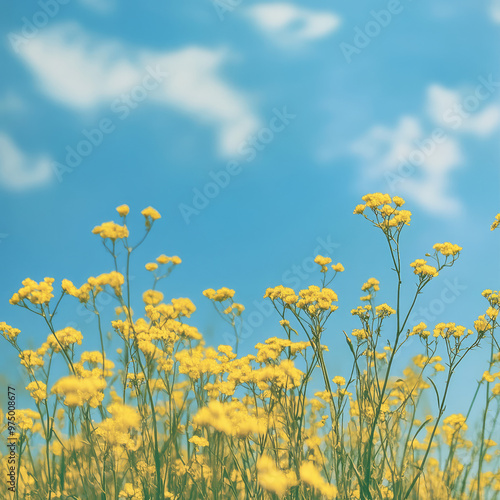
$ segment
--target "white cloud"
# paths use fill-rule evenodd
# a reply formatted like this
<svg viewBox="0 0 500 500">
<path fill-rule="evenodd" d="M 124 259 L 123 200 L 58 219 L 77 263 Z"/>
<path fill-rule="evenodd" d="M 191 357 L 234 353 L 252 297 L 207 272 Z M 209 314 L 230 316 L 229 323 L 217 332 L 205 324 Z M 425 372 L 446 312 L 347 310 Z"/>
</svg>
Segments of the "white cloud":
<svg viewBox="0 0 500 500">
<path fill-rule="evenodd" d="M 446 129 L 451 129 L 461 133 L 468 133 L 480 136 L 486 136 L 492 133 L 500 124 L 500 106 L 497 104 L 487 104 L 487 100 L 491 98 L 491 96 L 481 98 L 482 94 L 475 92 L 467 94 L 436 84 L 431 84 L 427 90 L 427 102 L 426 107 L 429 117 L 438 125 Z"/>
<path fill-rule="evenodd" d="M 408 116 L 401 119 L 394 129 L 378 125 L 374 127 L 352 145 L 352 151 L 363 160 L 362 165 L 363 173 L 360 177 L 364 189 L 373 187 L 374 180 L 383 181 L 393 194 L 409 197 L 429 212 L 447 215 L 455 213 L 461 209 L 461 203 L 450 193 L 452 173 L 461 165 L 463 158 L 459 143 L 449 136 L 443 141 L 432 141 L 424 132 L 420 121 L 413 117 Z M 381 190 L 387 190 L 382 185 Z"/>
<path fill-rule="evenodd" d="M 52 99 L 80 111 L 108 104 L 123 94 L 127 94 L 136 86 L 140 84 L 151 69 L 159 67 L 160 71 L 168 73 L 157 88 L 150 91 L 148 97 L 162 104 L 188 114 L 194 119 L 215 126 L 218 134 L 219 151 L 225 155 L 235 154 L 241 143 L 258 128 L 259 122 L 245 96 L 236 90 L 220 76 L 220 70 L 230 57 L 227 51 L 210 49 L 194 46 L 174 51 L 156 52 L 126 47 L 122 43 L 106 40 L 100 40 L 85 33 L 77 24 L 66 24 L 43 32 L 18 52 L 20 56 L 35 76 L 42 92 Z"/>
<path fill-rule="evenodd" d="M 49 158 L 42 156 L 36 157 L 31 157 L 25 154 L 14 142 L 7 134 L 0 132 L 0 186 L 10 190 L 24 190 L 45 185 L 49 183 L 53 177 L 51 162 Z"/>
<path fill-rule="evenodd" d="M 340 24 L 340 17 L 329 11 L 316 11 L 297 7 L 291 4 L 282 2 L 283 3 L 276 3 L 258 4 L 246 9 L 245 13 L 257 26 L 267 34 L 274 37 L 277 42 L 285 43 L 296 42 L 305 42 L 325 37 L 329 35 L 337 29 Z"/>
<path fill-rule="evenodd" d="M 491 0 L 490 13 L 491 17 L 495 23 L 500 23 L 500 0 Z"/>
</svg>

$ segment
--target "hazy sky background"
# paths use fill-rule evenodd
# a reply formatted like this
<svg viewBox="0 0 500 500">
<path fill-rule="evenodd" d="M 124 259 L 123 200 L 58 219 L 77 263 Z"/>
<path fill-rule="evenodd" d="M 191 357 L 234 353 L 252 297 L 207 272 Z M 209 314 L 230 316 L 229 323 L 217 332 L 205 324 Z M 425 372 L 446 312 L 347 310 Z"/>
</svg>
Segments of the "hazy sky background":
<svg viewBox="0 0 500 500">
<path fill-rule="evenodd" d="M 500 73 L 499 68 L 500 2 L 453 0 L 330 2 L 255 2 L 248 0 L 173 2 L 93 0 L 40 1 L 5 4 L 0 24 L 2 30 L 0 96 L 0 305 L 1 319 L 21 329 L 24 346 L 39 346 L 48 333 L 39 319 L 7 303 L 24 278 L 70 278 L 79 287 L 89 276 L 112 270 L 110 260 L 91 231 L 97 223 L 118 218 L 113 208 L 125 202 L 131 206 L 130 231 L 138 240 L 144 231 L 140 210 L 152 204 L 163 216 L 135 258 L 133 275 L 138 299 L 151 280 L 143 265 L 161 253 L 180 255 L 184 262 L 161 287 L 167 298 L 189 296 L 199 308 L 191 322 L 205 332 L 208 344 L 228 343 L 232 338 L 201 291 L 207 288 L 232 287 L 252 324 L 241 343 L 241 351 L 249 352 L 257 342 L 282 332 L 262 297 L 266 288 L 281 283 L 299 289 L 318 282 L 320 275 L 310 263 L 319 250 L 347 268 L 333 284 L 340 306 L 325 334 L 332 375 L 346 373 L 349 363 L 342 332 L 358 326 L 349 311 L 359 304 L 360 287 L 371 275 L 381 280 L 380 300 L 394 305 L 395 281 L 383 236 L 352 211 L 364 193 L 378 191 L 404 196 L 414 219 L 402 238 L 403 261 L 408 265 L 404 285 L 411 294 L 415 281 L 408 264 L 428 252 L 436 242 L 451 241 L 465 248 L 459 262 L 432 282 L 418 304 L 414 321 L 454 321 L 469 326 L 487 308 L 481 290 L 499 287 L 499 237 L 488 229 L 499 208 Z M 485 368 L 482 353 L 476 353 L 456 381 L 448 410 L 461 409 Z M 71 323 L 95 339 L 97 322 L 68 297 L 57 320 L 61 327 Z M 4 377 L 20 384 L 16 355 L 4 345 Z M 416 341 L 398 362 L 401 368 L 419 350 Z M 111 305 L 102 305 L 111 316 Z"/>
</svg>

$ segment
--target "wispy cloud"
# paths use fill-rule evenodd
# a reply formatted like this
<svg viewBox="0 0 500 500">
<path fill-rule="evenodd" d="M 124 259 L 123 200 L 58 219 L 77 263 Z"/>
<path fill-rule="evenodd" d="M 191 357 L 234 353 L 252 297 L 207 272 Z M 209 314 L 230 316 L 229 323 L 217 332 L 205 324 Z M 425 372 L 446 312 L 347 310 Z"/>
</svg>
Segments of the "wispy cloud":
<svg viewBox="0 0 500 500">
<path fill-rule="evenodd" d="M 499 23 L 500 23 L 500 0 L 491 0 L 490 11 L 491 18 L 492 18 L 494 22 Z"/>
<path fill-rule="evenodd" d="M 467 135 L 485 137 L 497 130 L 500 124 L 500 107 L 495 103 L 486 103 L 493 95 L 493 87 L 489 88 L 487 80 L 479 78 L 480 83 L 473 92 L 467 93 L 435 84 L 428 85 L 423 115 L 414 116 L 402 116 L 394 127 L 376 124 L 351 145 L 351 152 L 360 158 L 363 173 L 360 177 L 364 189 L 376 183 L 381 184 L 380 189 L 388 188 L 393 192 L 410 197 L 422 207 L 430 212 L 444 215 L 456 213 L 462 208 L 461 202 L 453 192 L 453 178 L 455 171 L 464 163 L 465 158 L 460 141 L 461 137 Z"/>
<path fill-rule="evenodd" d="M 458 142 L 451 138 L 439 144 L 433 144 L 433 150 L 427 155 L 419 150 L 418 144 L 422 145 L 427 138 L 420 121 L 414 117 L 409 116 L 401 118 L 395 127 L 391 128 L 378 125 L 374 127 L 352 145 L 352 151 L 363 160 L 363 173 L 361 177 L 364 190 L 375 181 L 385 181 L 380 189 L 387 189 L 387 183 L 392 189 L 393 193 L 409 197 L 431 213 L 450 214 L 460 210 L 461 204 L 451 192 L 451 174 L 463 162 L 463 156 Z"/>
<path fill-rule="evenodd" d="M 19 191 L 42 186 L 48 184 L 53 177 L 51 163 L 51 159 L 45 156 L 34 157 L 23 152 L 7 134 L 0 132 L 0 187 L 14 191 Z"/>
<path fill-rule="evenodd" d="M 273 38 L 273 40 L 279 43 L 302 43 L 322 38 L 328 36 L 338 28 L 340 24 L 340 18 L 335 14 L 330 11 L 317 11 L 304 8 L 300 8 L 292 4 L 283 2 L 275 3 L 257 4 L 247 8 L 245 11 L 247 17 L 265 33 Z"/>
<path fill-rule="evenodd" d="M 140 83 L 150 68 L 155 68 L 163 74 L 168 75 L 151 95 L 158 103 L 185 113 L 198 121 L 215 126 L 218 135 L 219 152 L 224 155 L 232 155 L 247 137 L 258 129 L 259 121 L 254 113 L 246 96 L 237 90 L 220 75 L 220 71 L 230 57 L 229 51 L 193 46 L 175 51 L 156 52 L 139 48 L 125 46 L 120 42 L 100 39 L 90 35 L 75 24 L 65 24 L 45 31 L 19 51 L 19 55 L 33 73 L 41 91 L 55 101 L 82 112 L 111 102 Z"/>
</svg>

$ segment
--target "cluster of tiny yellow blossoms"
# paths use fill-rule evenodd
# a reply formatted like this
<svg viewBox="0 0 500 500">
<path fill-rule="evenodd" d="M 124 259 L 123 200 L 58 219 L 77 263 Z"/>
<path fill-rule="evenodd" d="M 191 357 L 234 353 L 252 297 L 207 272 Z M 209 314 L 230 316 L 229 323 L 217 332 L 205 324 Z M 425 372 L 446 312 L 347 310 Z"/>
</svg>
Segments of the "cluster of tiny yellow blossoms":
<svg viewBox="0 0 500 500">
<path fill-rule="evenodd" d="M 83 378 L 72 375 L 69 375 L 58 380 L 52 387 L 51 392 L 64 397 L 64 405 L 72 407 L 81 406 L 86 402 L 93 408 L 97 408 L 102 402 L 104 398 L 104 390 L 107 384 L 103 378 L 97 377 L 87 377 Z"/>
<path fill-rule="evenodd" d="M 470 335 L 473 333 L 472 330 L 466 328 L 466 327 L 458 325 L 452 322 L 447 323 L 440 323 L 435 326 L 434 331 L 434 337 L 438 337 L 447 338 L 452 337 L 459 338 L 465 335 Z"/>
<path fill-rule="evenodd" d="M 113 242 L 117 239 L 121 239 L 129 237 L 129 231 L 125 225 L 122 226 L 112 221 L 95 226 L 91 233 L 99 235 L 104 239 L 111 239 Z"/>
<path fill-rule="evenodd" d="M 245 308 L 242 304 L 236 303 L 234 303 L 229 306 L 223 311 L 223 314 L 231 314 L 231 313 L 237 316 L 240 316 L 245 309 Z"/>
<path fill-rule="evenodd" d="M 314 260 L 315 263 L 321 266 L 321 271 L 322 273 L 326 273 L 328 269 L 327 266 L 329 264 L 333 261 L 330 257 L 325 257 L 321 255 L 317 255 Z"/>
<path fill-rule="evenodd" d="M 218 290 L 210 289 L 206 289 L 203 293 L 204 296 L 216 302 L 222 302 L 233 297 L 236 291 L 228 288 L 224 287 Z"/>
<path fill-rule="evenodd" d="M 160 264 L 166 264 L 171 263 L 174 265 L 178 265 L 182 263 L 181 257 L 175 256 L 170 257 L 163 254 L 156 258 L 156 261 Z"/>
<path fill-rule="evenodd" d="M 96 277 L 90 277 L 85 284 L 78 288 L 68 279 L 63 279 L 62 286 L 63 291 L 69 295 L 77 298 L 84 303 L 89 301 L 91 292 L 95 295 L 103 291 L 105 286 L 107 285 L 111 287 L 117 296 L 122 296 L 122 287 L 124 283 L 124 276 L 120 273 L 116 271 L 102 274 Z"/>
<path fill-rule="evenodd" d="M 378 318 L 384 318 L 396 313 L 396 312 L 393 308 L 386 304 L 382 304 L 375 307 L 375 316 Z"/>
<path fill-rule="evenodd" d="M 283 285 L 279 285 L 273 288 L 267 288 L 264 298 L 269 298 L 274 301 L 277 300 L 281 300 L 285 304 L 290 305 L 295 304 L 298 299 L 298 297 L 293 289 L 288 287 L 284 287 Z"/>
<path fill-rule="evenodd" d="M 406 202 L 401 198 L 395 195 L 392 199 L 388 194 L 376 193 L 372 193 L 361 197 L 365 204 L 357 205 L 353 214 L 361 214 L 376 225 L 386 231 L 392 228 L 401 228 L 405 225 L 409 225 L 411 218 L 411 211 L 398 209 Z M 376 218 L 375 220 L 370 219 L 365 212 L 367 207 L 372 210 Z M 394 208 L 391 204 L 394 203 Z"/>
<path fill-rule="evenodd" d="M 258 483 L 266 491 L 274 494 L 281 498 L 285 495 L 290 488 L 297 485 L 298 481 L 295 473 L 291 470 L 282 470 L 282 468 L 277 466 L 272 458 L 266 455 L 262 455 L 257 462 Z"/>
<path fill-rule="evenodd" d="M 310 461 L 305 461 L 300 467 L 300 479 L 310 486 L 324 497 L 328 499 L 334 499 L 337 497 L 338 491 L 335 486 L 325 481 L 316 467 L 314 463 Z"/>
<path fill-rule="evenodd" d="M 338 306 L 332 304 L 332 302 L 337 302 L 338 300 L 337 294 L 329 288 L 321 288 L 318 286 L 312 285 L 305 289 L 300 291 L 299 294 L 300 299 L 296 302 L 296 306 L 301 309 L 307 310 L 310 315 L 314 314 L 318 311 L 334 311 L 338 309 Z"/>
<path fill-rule="evenodd" d="M 370 278 L 369 280 L 362 285 L 361 290 L 364 292 L 368 292 L 368 294 L 360 297 L 361 302 L 362 301 L 369 301 L 374 297 L 376 292 L 380 290 L 380 285 L 379 287 L 380 282 L 376 279 L 374 278 Z"/>
<path fill-rule="evenodd" d="M 20 329 L 14 328 L 10 326 L 4 322 L 0 322 L 0 334 L 6 339 L 11 342 L 15 342 L 17 337 L 20 333 Z"/>
<path fill-rule="evenodd" d="M 437 243 L 433 245 L 433 249 L 445 256 L 454 256 L 458 254 L 462 249 L 463 248 L 455 244 L 453 244 L 449 242 L 444 242 L 446 243 Z"/>
<path fill-rule="evenodd" d="M 410 336 L 414 335 L 418 335 L 424 339 L 429 337 L 431 332 L 427 330 L 427 326 L 424 322 L 420 322 L 419 324 L 413 327 L 409 334 Z"/>
<path fill-rule="evenodd" d="M 414 274 L 419 275 L 422 279 L 426 277 L 437 277 L 439 274 L 437 270 L 434 266 L 428 265 L 426 260 L 422 259 L 417 259 L 409 265 L 414 268 Z"/>
<path fill-rule="evenodd" d="M 15 292 L 9 302 L 14 305 L 21 303 L 26 299 L 34 305 L 48 304 L 54 296 L 52 293 L 53 289 L 52 283 L 54 282 L 54 278 L 45 278 L 42 282 L 38 283 L 30 278 L 27 278 L 22 281 L 23 286 L 16 294 Z"/>
<path fill-rule="evenodd" d="M 30 382 L 26 388 L 30 393 L 34 400 L 38 403 L 47 398 L 47 387 L 45 383 L 38 381 Z"/>
</svg>

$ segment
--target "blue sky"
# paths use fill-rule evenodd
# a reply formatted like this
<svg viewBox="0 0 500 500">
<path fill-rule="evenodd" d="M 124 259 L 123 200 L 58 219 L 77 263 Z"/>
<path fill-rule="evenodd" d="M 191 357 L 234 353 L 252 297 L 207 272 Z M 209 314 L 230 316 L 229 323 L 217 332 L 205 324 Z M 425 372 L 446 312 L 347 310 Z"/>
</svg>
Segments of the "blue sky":
<svg viewBox="0 0 500 500">
<path fill-rule="evenodd" d="M 111 263 L 91 230 L 97 223 L 117 218 L 113 208 L 127 202 L 132 211 L 130 230 L 138 236 L 142 230 L 141 209 L 151 204 L 164 215 L 145 245 L 137 252 L 134 285 L 140 293 L 150 285 L 143 264 L 161 253 L 181 255 L 183 263 L 162 287 L 167 297 L 189 296 L 199 308 L 192 320 L 214 345 L 227 341 L 227 331 L 201 293 L 205 288 L 232 287 L 257 325 L 240 345 L 243 351 L 279 331 L 276 317 L 262 311 L 264 289 L 280 283 L 305 287 L 320 279 L 309 267 L 318 245 L 347 271 L 332 285 L 340 297 L 340 308 L 327 332 L 332 372 L 347 370 L 342 330 L 357 326 L 348 311 L 358 304 L 361 284 L 373 275 L 382 282 L 381 300 L 393 304 L 395 283 L 382 235 L 352 211 L 364 193 L 378 191 L 404 196 L 413 215 L 412 227 L 405 229 L 403 257 L 408 264 L 431 249 L 434 242 L 451 241 L 465 248 L 459 262 L 430 285 L 419 306 L 432 322 L 455 321 L 469 326 L 486 308 L 480 293 L 484 288 L 499 288 L 498 235 L 488 230 L 498 207 L 499 174 L 500 80 L 498 45 L 500 38 L 500 5 L 499 1 L 392 0 L 337 4 L 321 1 L 269 2 L 201 0 L 171 3 L 98 0 L 52 0 L 10 4 L 0 22 L 3 36 L 0 48 L 3 70 L 0 85 L 0 239 L 1 319 L 22 329 L 26 345 L 38 346 L 47 334 L 35 318 L 7 304 L 23 278 L 69 278 L 79 285 L 92 275 L 110 270 Z M 59 318 L 61 327 L 72 321 L 91 339 L 96 325 L 69 300 Z M 6 377 L 16 377 L 15 359 L 7 354 Z M 481 352 L 471 360 L 478 378 L 483 372 Z M 456 382 L 473 389 L 467 372 Z M 408 270 L 404 284 L 413 291 L 413 276 Z M 410 345 L 407 359 L 419 349 Z"/>
</svg>

